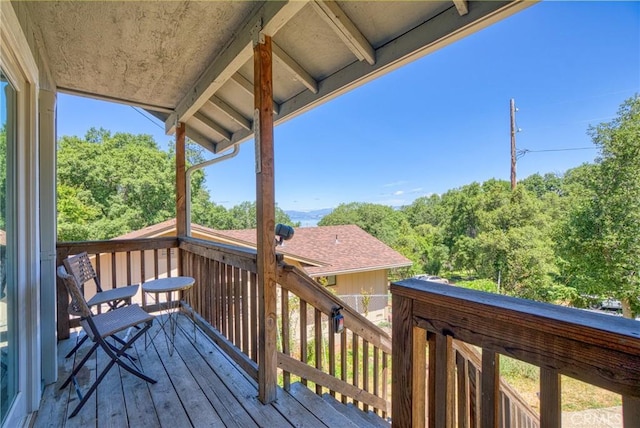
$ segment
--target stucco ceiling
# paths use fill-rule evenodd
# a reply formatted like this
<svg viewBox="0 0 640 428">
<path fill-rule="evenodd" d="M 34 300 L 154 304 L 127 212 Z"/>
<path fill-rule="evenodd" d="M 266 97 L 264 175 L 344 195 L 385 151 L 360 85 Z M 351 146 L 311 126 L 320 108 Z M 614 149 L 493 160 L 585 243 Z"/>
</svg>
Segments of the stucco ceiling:
<svg viewBox="0 0 640 428">
<path fill-rule="evenodd" d="M 519 1 L 500 1 L 478 2 L 462 0 L 428 1 L 332 1 L 324 0 L 283 2 L 219 1 L 183 1 L 32 1 L 24 3 L 34 27 L 39 33 L 50 70 L 59 90 L 118 101 L 144 107 L 165 121 L 167 133 L 173 132 L 176 121 L 187 123 L 187 135 L 211 151 L 219 152 L 252 136 L 253 86 L 252 43 L 259 30 L 274 38 L 274 64 L 273 68 L 275 121 L 279 123 L 365 82 L 482 28 L 531 4 Z"/>
</svg>

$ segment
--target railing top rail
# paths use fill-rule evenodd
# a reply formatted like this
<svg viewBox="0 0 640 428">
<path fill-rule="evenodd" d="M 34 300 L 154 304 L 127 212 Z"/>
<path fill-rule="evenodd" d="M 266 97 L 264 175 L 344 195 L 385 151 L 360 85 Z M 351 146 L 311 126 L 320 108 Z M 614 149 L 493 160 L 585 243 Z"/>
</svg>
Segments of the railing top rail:
<svg viewBox="0 0 640 428">
<path fill-rule="evenodd" d="M 405 280 L 391 284 L 391 291 L 395 298 L 405 298 L 411 301 L 411 320 L 420 327 L 549 369 L 624 395 L 640 398 L 640 323 L 632 320 L 488 293 L 448 285 L 417 280 Z"/>
<path fill-rule="evenodd" d="M 250 272 L 257 273 L 257 252 L 255 249 L 236 246 L 190 237 L 182 237 L 180 240 L 180 248 L 206 258 L 235 266 L 246 270 Z"/>
<path fill-rule="evenodd" d="M 571 329 L 577 326 L 581 329 L 580 336 L 588 340 L 590 335 L 585 335 L 585 329 L 592 331 L 594 335 L 611 334 L 628 338 L 624 343 L 625 350 L 636 349 L 640 354 L 640 322 L 634 320 L 572 308 L 540 302 L 468 289 L 445 284 L 412 279 L 391 283 L 391 294 L 399 294 L 413 299 L 432 302 L 436 299 L 443 303 L 456 303 L 451 308 L 462 310 L 480 311 L 493 317 L 508 313 L 518 313 L 516 321 L 519 324 L 525 323 L 535 325 L 541 329 L 547 329 L 558 334 L 558 328 L 564 328 Z"/>
<path fill-rule="evenodd" d="M 345 326 L 387 353 L 391 353 L 391 338 L 388 334 L 350 306 L 345 304 L 340 298 L 318 284 L 297 267 L 283 263 L 278 264 L 278 283 L 285 288 L 292 290 L 309 303 L 326 314 L 330 314 L 333 307 L 339 306 L 343 308 L 341 312 L 345 318 Z"/>
<path fill-rule="evenodd" d="M 70 255 L 85 251 L 90 254 L 147 250 L 173 248 L 178 247 L 178 238 L 174 237 L 164 237 L 160 238 L 119 239 L 96 241 L 84 241 L 62 242 L 57 242 L 57 258 L 62 259 Z"/>
</svg>

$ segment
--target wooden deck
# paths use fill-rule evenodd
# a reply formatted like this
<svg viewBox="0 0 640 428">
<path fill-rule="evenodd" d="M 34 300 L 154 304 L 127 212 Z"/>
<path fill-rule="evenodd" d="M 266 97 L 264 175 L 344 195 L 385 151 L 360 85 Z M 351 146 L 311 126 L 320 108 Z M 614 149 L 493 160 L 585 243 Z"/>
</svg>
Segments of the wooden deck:
<svg viewBox="0 0 640 428">
<path fill-rule="evenodd" d="M 134 353 L 146 374 L 157 380 L 157 384 L 151 385 L 117 367 L 113 368 L 101 383 L 94 395 L 74 418 L 66 419 L 79 400 L 71 386 L 59 391 L 59 387 L 73 367 L 74 357 L 65 360 L 64 356 L 75 344 L 77 334 L 73 334 L 71 339 L 59 342 L 59 382 L 46 388 L 34 426 L 39 427 L 181 427 L 275 427 L 298 426 L 312 427 L 341 426 L 365 426 L 365 423 L 353 423 L 340 413 L 329 411 L 333 408 L 318 396 L 319 401 L 306 399 L 307 394 L 296 394 L 295 389 L 290 393 L 278 388 L 278 401 L 269 405 L 262 405 L 257 398 L 257 384 L 236 367 L 214 343 L 198 329 L 197 342 L 193 343 L 193 327 L 188 319 L 180 315 L 180 327 L 176 337 L 176 350 L 170 357 L 162 331 L 145 350 L 143 337 L 139 340 Z M 83 391 L 93 383 L 98 368 L 103 367 L 106 361 L 105 354 L 99 351 L 97 357 L 92 357 L 77 377 Z M 76 355 L 80 359 L 88 350 L 90 344 L 88 340 Z M 150 335 L 154 335 L 159 324 L 155 322 Z"/>
</svg>

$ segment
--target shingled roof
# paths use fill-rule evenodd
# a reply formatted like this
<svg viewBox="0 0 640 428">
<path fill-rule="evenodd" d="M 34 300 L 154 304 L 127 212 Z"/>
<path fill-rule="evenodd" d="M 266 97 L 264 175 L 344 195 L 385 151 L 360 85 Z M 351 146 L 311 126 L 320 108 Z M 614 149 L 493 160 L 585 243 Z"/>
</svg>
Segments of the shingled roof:
<svg viewBox="0 0 640 428">
<path fill-rule="evenodd" d="M 277 248 L 277 252 L 300 259 L 313 261 L 320 266 L 305 267 L 306 272 L 313 276 L 340 274 L 410 266 L 412 262 L 382 242 L 355 225 L 341 225 L 337 226 L 309 227 L 296 229 L 293 238 Z M 243 244 L 256 245 L 256 230 L 251 228 L 246 230 L 232 230 L 216 231 L 217 234 L 239 241 Z"/>
<path fill-rule="evenodd" d="M 355 225 L 341 225 L 315 227 L 297 228 L 293 238 L 277 248 L 278 252 L 309 265 L 305 267 L 306 272 L 312 276 L 332 275 L 410 266 L 412 262 L 379 240 Z M 208 235 L 215 239 L 220 239 L 229 243 L 252 248 L 256 247 L 256 229 L 232 230 L 216 230 L 193 224 L 192 231 Z M 150 237 L 165 234 L 171 230 L 175 231 L 175 218 L 116 238 L 120 239 Z"/>
</svg>

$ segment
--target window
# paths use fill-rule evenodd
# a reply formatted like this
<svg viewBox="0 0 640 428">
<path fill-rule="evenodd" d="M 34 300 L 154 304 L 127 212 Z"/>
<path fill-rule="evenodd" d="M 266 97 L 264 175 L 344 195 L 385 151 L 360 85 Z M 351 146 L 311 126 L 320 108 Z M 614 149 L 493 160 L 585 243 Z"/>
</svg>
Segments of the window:
<svg viewBox="0 0 640 428">
<path fill-rule="evenodd" d="M 4 421 L 17 393 L 18 377 L 18 360 L 16 311 L 17 297 L 11 260 L 15 248 L 13 236 L 15 228 L 10 214 L 16 208 L 11 200 L 11 189 L 7 184 L 12 182 L 11 172 L 14 170 L 12 161 L 15 143 L 17 105 L 16 100 L 16 90 L 0 68 L 0 373 L 1 384 L 0 391 L 0 420 Z"/>
<path fill-rule="evenodd" d="M 316 278 L 317 282 L 324 286 L 335 286 L 337 283 L 336 277 L 335 275 L 332 275 L 328 276 L 324 276 L 318 277 Z"/>
</svg>

